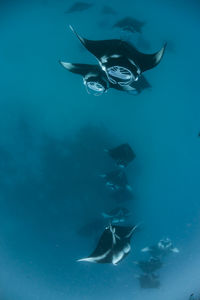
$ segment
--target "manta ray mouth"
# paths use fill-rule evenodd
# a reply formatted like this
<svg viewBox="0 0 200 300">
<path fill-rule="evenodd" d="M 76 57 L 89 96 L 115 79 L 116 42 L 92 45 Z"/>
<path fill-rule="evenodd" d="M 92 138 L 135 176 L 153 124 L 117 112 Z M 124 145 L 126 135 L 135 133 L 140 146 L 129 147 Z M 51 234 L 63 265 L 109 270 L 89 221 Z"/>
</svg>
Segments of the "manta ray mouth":
<svg viewBox="0 0 200 300">
<path fill-rule="evenodd" d="M 90 94 L 91 94 L 95 96 L 99 96 L 106 92 L 106 91 L 105 87 L 101 84 L 97 82 L 93 81 L 89 81 L 85 83 L 86 89 L 89 95 Z"/>
<path fill-rule="evenodd" d="M 134 81 L 137 80 L 133 74 L 130 70 L 124 67 L 120 66 L 111 66 L 113 67 L 109 67 L 106 71 L 107 71 L 107 76 L 109 80 L 112 84 L 119 84 L 120 86 L 124 86 L 128 85 Z"/>
</svg>

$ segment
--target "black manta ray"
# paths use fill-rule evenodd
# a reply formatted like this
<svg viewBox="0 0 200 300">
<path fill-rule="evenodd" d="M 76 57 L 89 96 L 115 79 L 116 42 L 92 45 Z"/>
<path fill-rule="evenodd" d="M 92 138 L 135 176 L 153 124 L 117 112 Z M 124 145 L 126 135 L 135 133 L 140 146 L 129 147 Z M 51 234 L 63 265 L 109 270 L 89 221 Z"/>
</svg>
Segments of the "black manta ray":
<svg viewBox="0 0 200 300">
<path fill-rule="evenodd" d="M 113 84 L 120 86 L 130 86 L 133 82 L 137 81 L 140 75 L 144 72 L 155 67 L 161 60 L 163 56 L 165 50 L 166 44 L 157 52 L 153 54 L 145 54 L 137 50 L 134 46 L 127 42 L 119 39 L 105 40 L 100 40 L 96 41 L 90 40 L 83 38 L 76 33 L 72 27 L 70 27 L 75 34 L 88 51 L 92 53 L 97 59 L 103 71 L 105 71 L 109 81 Z"/>
<path fill-rule="evenodd" d="M 145 273 L 152 273 L 161 268 L 163 264 L 162 263 L 160 259 L 156 257 L 150 257 L 150 259 L 146 261 L 139 261 L 134 263 L 137 264 L 140 269 Z"/>
<path fill-rule="evenodd" d="M 114 24 L 113 27 L 118 27 L 125 31 L 129 31 L 133 33 L 138 32 L 136 33 L 140 33 L 142 32 L 142 28 L 145 24 L 145 22 L 142 22 L 138 20 L 131 17 L 125 17 Z"/>
<path fill-rule="evenodd" d="M 107 227 L 106 227 L 103 233 L 100 238 L 96 248 L 91 254 L 89 257 L 84 258 L 77 260 L 79 261 L 83 261 L 95 263 L 110 263 L 114 265 L 118 264 L 121 261 L 128 255 L 131 249 L 130 243 L 131 239 L 132 236 L 137 227 L 138 226 L 115 226 L 111 225 Z"/>
<path fill-rule="evenodd" d="M 172 241 L 168 238 L 164 238 L 166 239 L 162 239 L 156 244 L 158 245 L 149 246 L 151 247 L 146 247 L 141 250 L 143 252 L 148 252 L 154 257 L 163 257 L 171 253 L 179 253 L 179 249 L 173 246 Z"/>
<path fill-rule="evenodd" d="M 96 96 L 99 96 L 105 93 L 111 88 L 112 88 L 132 94 L 138 94 L 142 92 L 142 90 L 152 87 L 150 85 L 144 76 L 141 76 L 138 81 L 134 82 L 129 86 L 123 86 L 115 85 L 110 82 L 109 81 L 106 74 L 101 68 L 99 65 L 83 64 L 72 63 L 64 62 L 60 61 L 60 64 L 66 69 L 71 72 L 79 75 L 82 76 L 84 85 L 85 85 L 87 92 Z"/>
<path fill-rule="evenodd" d="M 94 5 L 91 3 L 81 2 L 77 2 L 73 4 L 66 12 L 66 13 L 70 13 L 83 11 L 88 9 Z"/>
<path fill-rule="evenodd" d="M 136 156 L 129 144 L 126 143 L 119 146 L 109 150 L 104 150 L 107 151 L 110 157 L 115 161 L 118 166 L 124 167 L 128 166 L 129 163 L 133 161 Z"/>
</svg>

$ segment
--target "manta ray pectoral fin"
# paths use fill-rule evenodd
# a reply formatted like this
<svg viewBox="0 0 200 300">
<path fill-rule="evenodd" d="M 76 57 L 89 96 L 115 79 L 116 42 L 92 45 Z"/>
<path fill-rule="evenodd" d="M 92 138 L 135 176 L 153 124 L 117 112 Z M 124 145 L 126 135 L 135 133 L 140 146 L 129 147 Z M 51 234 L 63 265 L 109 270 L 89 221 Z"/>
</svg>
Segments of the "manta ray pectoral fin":
<svg viewBox="0 0 200 300">
<path fill-rule="evenodd" d="M 103 60 L 107 60 L 107 55 L 105 55 L 105 52 L 113 53 L 113 43 L 115 43 L 115 50 L 116 48 L 116 43 L 118 47 L 120 43 L 120 41 L 116 40 L 112 40 L 115 42 L 110 42 L 110 40 L 89 40 L 80 36 L 71 25 L 69 27 L 86 49 L 96 57 L 99 63 L 101 63 L 101 58 L 103 58 Z M 103 69 L 104 69 L 103 65 L 102 68 Z"/>
<path fill-rule="evenodd" d="M 90 257 L 86 258 L 78 259 L 77 262 L 83 262 L 81 261 L 90 262 L 96 263 L 96 262 L 95 258 L 91 258 Z"/>
<path fill-rule="evenodd" d="M 136 229 L 140 227 L 139 226 L 142 224 L 140 223 L 136 225 L 135 225 L 126 236 L 126 238 L 130 238 Z"/>
<path fill-rule="evenodd" d="M 73 72 L 73 70 L 75 67 L 72 63 L 64 62 L 63 61 L 59 61 L 60 64 L 66 69 L 72 72 Z"/>
<path fill-rule="evenodd" d="M 167 44 L 166 42 L 163 47 L 157 52 L 153 54 L 146 54 L 139 52 L 138 53 L 138 63 L 140 67 L 142 72 L 143 72 L 150 69 L 154 68 L 155 66 L 159 64 L 164 54 Z"/>
<path fill-rule="evenodd" d="M 70 24 L 69 27 L 72 31 L 77 37 L 84 46 L 85 46 L 86 42 L 86 39 L 82 38 Z"/>
<path fill-rule="evenodd" d="M 104 254 L 94 257 L 89 257 L 81 259 L 76 260 L 79 262 L 85 261 L 88 262 L 97 263 L 102 260 L 106 258 L 107 256 L 111 251 L 111 249 L 109 249 L 109 250 L 104 253 Z"/>
<path fill-rule="evenodd" d="M 95 76 L 96 69 L 96 65 L 83 64 L 77 63 L 72 63 L 60 61 L 59 62 L 64 68 L 73 73 L 81 75 L 84 77 L 85 76 L 88 74 L 92 76 L 93 75 Z"/>
</svg>

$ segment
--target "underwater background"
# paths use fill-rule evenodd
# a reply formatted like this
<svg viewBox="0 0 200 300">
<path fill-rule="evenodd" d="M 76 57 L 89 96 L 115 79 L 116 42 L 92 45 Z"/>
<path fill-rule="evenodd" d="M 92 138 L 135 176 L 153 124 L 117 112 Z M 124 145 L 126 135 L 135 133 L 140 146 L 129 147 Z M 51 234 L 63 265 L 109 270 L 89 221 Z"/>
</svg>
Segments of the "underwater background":
<svg viewBox="0 0 200 300">
<path fill-rule="evenodd" d="M 75 300 L 122 300 L 145 300 L 187 300 L 191 292 L 200 293 L 200 155 L 200 91 L 199 87 L 200 51 L 200 1 L 175 1 L 137 0 L 109 1 L 109 5 L 117 12 L 112 15 L 102 14 L 101 10 L 106 1 L 89 1 L 95 5 L 85 11 L 68 14 L 64 13 L 75 2 L 64 0 L 17 1 L 1 0 L 0 5 L 0 34 L 1 38 L 0 55 L 0 268 L 0 300 L 62 300 L 66 299 Z M 159 66 L 145 73 L 152 87 L 135 96 L 113 90 L 100 97 L 87 94 L 80 77 L 68 72 L 61 67 L 58 61 L 96 63 L 96 59 L 85 50 L 69 29 L 69 23 L 83 36 L 92 39 L 127 38 L 126 34 L 112 27 L 113 23 L 127 15 L 146 22 L 141 36 L 148 45 L 148 50 L 137 44 L 139 35 L 134 33 L 131 38 L 137 47 L 147 53 L 156 52 L 166 40 L 169 45 Z M 129 142 L 137 157 L 127 170 L 129 181 L 133 189 L 134 199 L 124 204 L 132 213 L 129 224 L 142 223 L 141 229 L 132 238 L 132 250 L 129 256 L 117 266 L 75 262 L 80 258 L 90 253 L 99 237 L 86 224 L 96 224 L 101 217 L 102 211 L 110 210 L 116 205 L 98 175 L 113 168 L 113 164 L 103 150 L 121 144 Z M 160 273 L 161 285 L 159 289 L 141 289 L 136 278 L 139 271 L 133 262 L 145 258 L 140 248 L 157 243 L 162 237 L 170 237 L 181 253 L 169 255 Z"/>
</svg>

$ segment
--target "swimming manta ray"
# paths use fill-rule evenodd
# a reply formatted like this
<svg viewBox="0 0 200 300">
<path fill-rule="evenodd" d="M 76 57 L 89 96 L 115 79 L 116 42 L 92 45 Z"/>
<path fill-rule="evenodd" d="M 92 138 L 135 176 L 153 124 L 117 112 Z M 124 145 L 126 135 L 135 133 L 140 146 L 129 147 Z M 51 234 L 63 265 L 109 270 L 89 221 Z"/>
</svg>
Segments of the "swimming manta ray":
<svg viewBox="0 0 200 300">
<path fill-rule="evenodd" d="M 145 54 L 139 51 L 131 44 L 125 41 L 119 39 L 103 40 L 99 40 L 95 41 L 86 39 L 82 37 L 70 26 L 71 29 L 86 49 L 96 57 L 103 71 L 105 71 L 109 81 L 113 84 L 124 86 L 129 86 L 132 82 L 137 81 L 140 75 L 144 72 L 153 68 L 160 63 L 164 53 L 166 46 L 166 44 L 157 52 L 153 54 Z"/>
<path fill-rule="evenodd" d="M 105 150 L 114 161 L 115 159 L 116 164 L 121 167 L 125 167 L 134 160 L 136 156 L 129 144 L 126 143 L 111 149 L 107 150 Z"/>
<path fill-rule="evenodd" d="M 68 13 L 81 12 L 88 9 L 94 5 L 91 3 L 81 2 L 77 2 L 75 3 L 65 12 Z"/>
<path fill-rule="evenodd" d="M 123 86 L 115 85 L 110 82 L 109 81 L 106 74 L 101 68 L 99 65 L 85 64 L 72 63 L 60 61 L 60 64 L 66 69 L 71 72 L 79 75 L 82 76 L 84 85 L 85 85 L 87 92 L 96 96 L 99 96 L 107 92 L 109 88 L 113 88 L 122 91 L 130 93 L 135 95 L 141 93 L 141 91 L 147 88 L 150 88 L 150 85 L 144 76 L 141 76 L 139 80 L 137 82 L 133 82 L 130 86 Z"/>
<path fill-rule="evenodd" d="M 105 219 L 109 219 L 112 224 L 122 223 L 126 221 L 127 218 L 131 215 L 129 210 L 127 208 L 123 207 L 118 207 L 114 209 L 107 213 L 103 212 L 102 215 L 104 218 Z"/>
<path fill-rule="evenodd" d="M 145 24 L 145 22 L 142 22 L 138 20 L 131 17 L 125 17 L 114 24 L 113 27 L 118 27 L 125 31 L 129 31 L 133 33 L 137 32 L 140 33 L 142 32 L 142 28 Z"/>
<path fill-rule="evenodd" d="M 146 274 L 152 273 L 161 268 L 163 264 L 159 258 L 157 257 L 149 257 L 151 258 L 145 261 L 135 261 L 134 263 Z"/>
<path fill-rule="evenodd" d="M 96 248 L 91 254 L 89 257 L 84 258 L 77 260 L 79 261 L 83 261 L 95 263 L 110 263 L 114 265 L 118 264 L 121 261 L 128 255 L 131 249 L 130 243 L 131 239 L 132 236 L 137 227 L 138 226 L 118 226 L 108 225 L 110 226 L 106 227 L 102 235 L 101 236 Z"/>
</svg>

